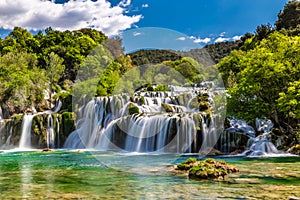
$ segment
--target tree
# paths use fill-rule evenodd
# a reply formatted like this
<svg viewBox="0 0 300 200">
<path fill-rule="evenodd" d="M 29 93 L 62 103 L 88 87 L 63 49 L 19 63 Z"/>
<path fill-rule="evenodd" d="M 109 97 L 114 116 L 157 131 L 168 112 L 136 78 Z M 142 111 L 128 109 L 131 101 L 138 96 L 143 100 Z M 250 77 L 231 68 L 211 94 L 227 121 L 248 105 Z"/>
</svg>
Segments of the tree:
<svg viewBox="0 0 300 200">
<path fill-rule="evenodd" d="M 63 63 L 63 59 L 59 57 L 59 56 L 52 52 L 51 52 L 46 60 L 47 68 L 46 66 L 46 71 L 49 78 L 50 83 L 49 87 L 49 91 L 50 101 L 51 103 L 52 98 L 53 88 L 53 84 L 57 83 L 65 69 L 65 66 L 61 63 Z"/>
<path fill-rule="evenodd" d="M 289 1 L 284 7 L 284 10 L 279 13 L 278 16 L 278 20 L 275 22 L 276 30 L 287 29 L 293 29 L 297 28 L 300 24 L 300 1 L 298 0 L 291 0 L 293 1 Z"/>
<path fill-rule="evenodd" d="M 227 90 L 231 98 L 228 99 L 228 108 L 229 114 L 235 115 L 236 117 L 252 121 L 256 118 L 266 117 L 272 120 L 276 126 L 283 126 L 287 121 L 287 113 L 293 112 L 297 107 L 287 107 L 283 109 L 284 105 L 286 105 L 290 98 L 284 98 L 282 93 L 290 94 L 289 89 L 294 81 L 300 80 L 300 56 L 298 52 L 300 48 L 300 36 L 291 37 L 275 32 L 266 39 L 263 39 L 255 48 L 239 53 L 233 52 L 230 56 L 222 60 L 218 66 L 220 71 L 224 74 L 229 76 L 229 72 L 233 71 L 236 77 L 236 84 Z M 237 71 L 234 70 L 236 66 Z"/>
<path fill-rule="evenodd" d="M 30 108 L 31 106 L 38 105 L 43 102 L 44 98 L 44 91 L 46 83 L 46 78 L 44 70 L 37 68 L 36 64 L 38 60 L 34 54 L 24 53 L 14 53 L 8 53 L 0 57 L 0 99 L 2 103 L 2 106 L 6 108 L 9 112 L 11 114 L 24 111 L 26 108 Z"/>
<path fill-rule="evenodd" d="M 258 40 L 261 40 L 268 37 L 273 31 L 274 33 L 274 30 L 272 26 L 270 25 L 272 24 L 268 24 L 266 25 L 261 25 L 256 28 L 256 33 L 255 38 L 256 36 Z"/>
</svg>

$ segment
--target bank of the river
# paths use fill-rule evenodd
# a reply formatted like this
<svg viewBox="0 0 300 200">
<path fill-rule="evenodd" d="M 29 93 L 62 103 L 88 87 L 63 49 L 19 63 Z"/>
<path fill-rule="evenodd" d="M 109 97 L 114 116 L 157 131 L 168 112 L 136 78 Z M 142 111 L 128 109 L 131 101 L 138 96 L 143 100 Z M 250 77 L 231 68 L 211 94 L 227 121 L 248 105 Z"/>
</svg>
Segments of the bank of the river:
<svg viewBox="0 0 300 200">
<path fill-rule="evenodd" d="M 0 152 L 0 199 L 104 199 L 157 199 L 161 198 L 180 199 L 248 199 L 254 198 L 277 199 L 286 199 L 300 197 L 299 183 L 300 177 L 299 165 L 300 157 L 257 158 L 231 157 L 214 158 L 224 160 L 237 166 L 241 172 L 234 174 L 230 174 L 224 181 L 218 182 L 203 180 L 190 180 L 185 176 L 176 176 L 169 171 L 172 166 L 185 160 L 191 156 L 169 155 L 127 154 L 120 154 L 104 152 L 57 151 L 44 153 L 39 151 L 23 152 Z"/>
</svg>

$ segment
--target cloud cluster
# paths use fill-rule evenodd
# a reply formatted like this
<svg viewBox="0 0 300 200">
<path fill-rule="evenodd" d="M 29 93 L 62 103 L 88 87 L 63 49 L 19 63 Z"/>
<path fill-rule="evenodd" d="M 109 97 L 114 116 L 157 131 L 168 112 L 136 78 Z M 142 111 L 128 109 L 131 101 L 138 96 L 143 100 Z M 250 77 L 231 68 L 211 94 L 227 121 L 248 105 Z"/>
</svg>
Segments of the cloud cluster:
<svg viewBox="0 0 300 200">
<path fill-rule="evenodd" d="M 192 40 L 193 40 L 194 43 L 201 44 L 216 43 L 230 41 L 236 41 L 240 39 L 241 37 L 242 36 L 225 37 L 224 37 L 226 34 L 226 32 L 222 32 L 217 38 L 212 36 L 213 37 L 210 37 L 202 38 L 193 36 L 187 37 Z M 187 39 L 188 38 L 183 37 L 178 38 L 176 39 L 179 40 L 183 41 Z"/>
<path fill-rule="evenodd" d="M 230 41 L 235 41 L 240 40 L 241 36 L 236 36 L 230 37 L 232 38 L 226 37 L 221 36 L 214 40 L 215 44 L 216 43 Z"/>
<path fill-rule="evenodd" d="M 121 31 L 129 28 L 140 20 L 143 17 L 140 15 L 130 16 L 126 15 L 127 7 L 131 5 L 131 0 L 122 0 L 118 5 L 113 6 L 106 0 L 99 0 L 95 1 L 89 0 L 71 0 L 61 4 L 55 3 L 55 1 L 41 0 L 0 0 L 0 27 L 6 29 L 12 29 L 17 26 L 32 30 L 40 30 L 49 27 L 59 30 L 72 30 L 89 27 L 103 32 L 108 35 L 116 35 Z"/>
<path fill-rule="evenodd" d="M 193 40 L 194 43 L 202 44 L 206 44 L 210 42 L 211 42 L 211 38 L 208 38 L 208 37 L 201 39 L 203 38 L 192 36 L 188 37 Z"/>
</svg>

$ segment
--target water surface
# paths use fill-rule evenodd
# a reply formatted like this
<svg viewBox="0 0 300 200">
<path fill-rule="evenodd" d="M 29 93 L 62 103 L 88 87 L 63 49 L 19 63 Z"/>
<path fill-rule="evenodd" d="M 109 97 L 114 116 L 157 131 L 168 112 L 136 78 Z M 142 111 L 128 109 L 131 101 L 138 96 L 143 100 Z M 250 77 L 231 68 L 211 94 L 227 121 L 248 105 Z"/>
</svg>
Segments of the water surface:
<svg viewBox="0 0 300 200">
<path fill-rule="evenodd" d="M 173 155 L 129 154 L 124 154 L 109 152 L 80 152 L 61 150 L 57 150 L 53 152 L 41 152 L 38 150 L 25 152 L 0 152 L 0 199 L 159 199 L 163 198 L 172 199 L 254 199 L 258 198 L 273 199 L 287 199 L 293 197 L 300 197 L 300 157 L 259 158 L 229 157 L 215 157 L 235 164 L 240 169 L 240 173 L 229 175 L 226 180 L 221 182 L 190 180 L 185 176 L 174 175 L 171 171 L 172 165 L 180 162 L 191 156 Z"/>
</svg>

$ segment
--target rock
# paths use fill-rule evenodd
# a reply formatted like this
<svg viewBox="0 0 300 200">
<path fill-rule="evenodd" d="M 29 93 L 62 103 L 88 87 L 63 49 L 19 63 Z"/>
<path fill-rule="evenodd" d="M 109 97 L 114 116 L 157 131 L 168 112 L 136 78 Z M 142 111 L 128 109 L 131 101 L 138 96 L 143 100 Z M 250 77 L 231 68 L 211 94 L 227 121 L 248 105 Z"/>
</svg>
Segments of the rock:
<svg viewBox="0 0 300 200">
<path fill-rule="evenodd" d="M 49 148 L 46 148 L 42 149 L 42 152 L 53 152 L 53 150 Z"/>
<path fill-rule="evenodd" d="M 188 171 L 188 177 L 190 178 L 203 179 L 220 180 L 224 180 L 224 178 L 227 174 L 239 172 L 238 168 L 236 166 L 229 164 L 224 161 L 217 161 L 211 158 L 209 158 L 203 161 L 198 161 L 198 160 L 194 158 L 190 158 L 185 161 L 175 166 L 176 171 L 177 170 L 184 171 Z"/>
<path fill-rule="evenodd" d="M 300 155 L 300 144 L 296 144 L 298 145 L 295 145 L 290 148 L 289 148 L 287 152 L 290 153 L 298 155 Z"/>
<path fill-rule="evenodd" d="M 235 155 L 240 154 L 244 152 L 243 150 L 236 150 L 232 152 L 230 152 L 230 155 Z"/>
<path fill-rule="evenodd" d="M 130 106 L 128 111 L 129 113 L 129 115 L 138 114 L 140 113 L 139 108 L 137 106 L 133 105 L 131 106 Z"/>
<path fill-rule="evenodd" d="M 204 150 L 199 152 L 199 154 L 204 155 L 214 156 L 217 155 L 223 155 L 225 154 L 220 151 L 216 149 L 212 148 L 206 148 L 208 149 L 204 149 Z"/>
<path fill-rule="evenodd" d="M 165 111 L 168 112 L 173 112 L 172 106 L 169 104 L 163 103 L 161 104 Z"/>
</svg>

